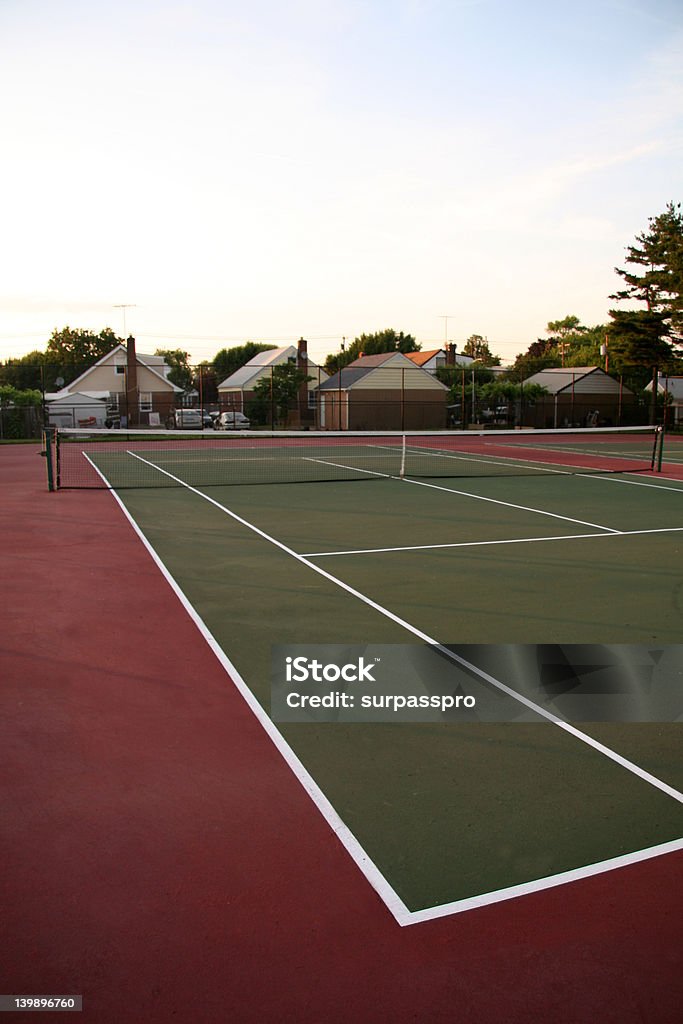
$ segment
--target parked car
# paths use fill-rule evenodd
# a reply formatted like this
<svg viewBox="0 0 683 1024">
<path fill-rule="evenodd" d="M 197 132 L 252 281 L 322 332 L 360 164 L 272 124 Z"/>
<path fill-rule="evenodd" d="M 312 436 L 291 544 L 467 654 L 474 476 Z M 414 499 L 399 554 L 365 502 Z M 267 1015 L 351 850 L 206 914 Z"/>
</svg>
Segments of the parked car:
<svg viewBox="0 0 683 1024">
<path fill-rule="evenodd" d="M 199 409 L 181 408 L 175 410 L 166 423 L 167 429 L 202 429 L 202 415 Z"/>
<path fill-rule="evenodd" d="M 250 420 L 240 411 L 222 412 L 215 422 L 215 428 L 218 430 L 245 430 L 250 428 Z"/>
<path fill-rule="evenodd" d="M 202 429 L 210 429 L 214 427 L 214 420 L 210 412 L 205 409 L 201 409 L 202 423 Z"/>
</svg>

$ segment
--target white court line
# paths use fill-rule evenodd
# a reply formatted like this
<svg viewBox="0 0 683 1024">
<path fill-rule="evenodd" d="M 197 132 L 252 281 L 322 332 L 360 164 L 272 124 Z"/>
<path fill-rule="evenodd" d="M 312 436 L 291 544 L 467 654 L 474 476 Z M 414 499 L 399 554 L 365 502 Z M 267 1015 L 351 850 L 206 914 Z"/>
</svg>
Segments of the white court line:
<svg viewBox="0 0 683 1024">
<path fill-rule="evenodd" d="M 105 483 L 137 535 L 191 619 L 262 727 L 292 772 L 363 875 L 378 894 L 389 911 L 401 926 L 412 924 L 411 913 L 366 852 L 257 700 L 240 673 L 225 653 L 161 559 L 119 496 L 87 454 L 83 452 L 84 456 Z M 188 485 L 184 486 L 217 505 L 214 501 Z M 164 469 L 159 471 L 170 476 Z"/>
<path fill-rule="evenodd" d="M 620 537 L 636 535 L 645 535 L 661 533 L 683 532 L 683 527 L 673 528 L 658 528 L 643 530 L 621 531 L 614 531 L 608 534 L 600 533 L 548 536 L 461 542 L 362 549 L 313 552 L 303 553 L 306 558 L 330 556 L 383 553 L 444 549 L 517 544 L 570 540 Z"/>
<path fill-rule="evenodd" d="M 556 886 L 566 884 L 645 861 L 652 858 L 683 850 L 683 839 L 678 839 L 663 844 L 582 867 L 564 872 L 531 882 L 437 906 L 420 911 L 412 911 L 410 924 L 415 924 L 448 916 L 532 893 L 543 891 Z"/>
<path fill-rule="evenodd" d="M 388 474 L 357 467 L 348 466 L 325 460 L 304 456 L 302 460 L 330 466 L 334 468 L 340 468 L 349 471 L 361 473 L 367 475 L 377 476 L 386 479 L 399 479 L 399 477 L 395 477 Z"/>
<path fill-rule="evenodd" d="M 405 478 L 404 482 L 464 496 L 477 500 L 488 502 L 537 514 L 603 530 L 613 534 L 621 532 L 609 527 L 538 509 L 475 494 L 410 478 Z"/>
<path fill-rule="evenodd" d="M 490 456 L 486 458 L 476 457 L 465 452 L 461 454 L 447 453 L 442 450 L 411 446 L 406 449 L 408 453 L 412 454 L 437 458 L 444 458 L 467 463 L 476 463 L 491 466 L 510 467 L 513 473 L 515 469 L 523 468 L 525 472 L 529 470 L 545 474 L 571 475 L 570 471 L 565 469 L 548 468 L 557 465 L 553 463 L 533 464 L 521 457 L 509 458 Z"/>
<path fill-rule="evenodd" d="M 406 483 L 413 484 L 467 497 L 475 500 L 479 500 L 545 516 L 594 528 L 617 534 L 621 532 L 613 528 L 538 509 L 484 496 L 407 477 L 401 478 L 394 475 L 376 472 L 319 459 L 311 459 L 309 460 L 341 469 L 369 474 L 387 479 L 391 479 Z"/>
<path fill-rule="evenodd" d="M 634 480 L 630 478 L 626 479 L 618 476 L 603 476 L 592 474 L 574 474 L 584 479 L 594 480 L 617 483 L 663 490 L 675 493 L 683 494 L 683 481 L 678 481 L 681 485 L 679 487 Z"/>
<path fill-rule="evenodd" d="M 228 668 L 240 681 L 239 689 L 279 750 L 353 859 L 400 925 L 404 926 L 498 902 L 544 888 L 560 885 L 579 877 L 585 877 L 661 855 L 683 847 L 683 839 L 587 866 L 540 880 L 417 912 L 410 912 L 403 902 L 332 807 L 281 736 L 234 668 Z M 683 794 L 640 767 L 512 689 L 477 666 L 451 651 L 416 627 L 320 567 L 206 494 L 133 452 L 127 453 L 183 486 L 280 550 L 426 643 L 548 721 L 679 803 L 683 804 Z M 223 664 L 230 667 L 229 661 L 197 614 L 182 595 L 183 603 Z M 135 524 L 137 531 L 157 563 L 162 564 Z M 176 593 L 181 594 L 169 574 L 165 573 Z M 128 515 L 117 494 L 114 495 Z"/>
</svg>

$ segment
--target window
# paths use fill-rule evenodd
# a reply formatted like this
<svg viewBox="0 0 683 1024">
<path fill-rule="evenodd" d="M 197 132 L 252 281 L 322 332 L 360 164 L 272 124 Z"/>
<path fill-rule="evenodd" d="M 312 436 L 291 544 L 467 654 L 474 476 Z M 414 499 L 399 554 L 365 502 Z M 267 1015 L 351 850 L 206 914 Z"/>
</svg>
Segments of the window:
<svg viewBox="0 0 683 1024">
<path fill-rule="evenodd" d="M 110 392 L 109 397 L 107 401 L 107 411 L 111 411 L 118 412 L 119 408 L 119 394 L 116 392 Z"/>
<path fill-rule="evenodd" d="M 126 364 L 116 363 L 115 366 L 115 371 L 116 375 L 125 375 L 126 371 Z"/>
<path fill-rule="evenodd" d="M 309 410 L 315 410 L 317 407 L 317 390 L 308 390 L 308 406 Z"/>
<path fill-rule="evenodd" d="M 139 401 L 139 406 L 140 412 L 148 412 L 152 411 L 152 392 L 140 392 Z"/>
</svg>

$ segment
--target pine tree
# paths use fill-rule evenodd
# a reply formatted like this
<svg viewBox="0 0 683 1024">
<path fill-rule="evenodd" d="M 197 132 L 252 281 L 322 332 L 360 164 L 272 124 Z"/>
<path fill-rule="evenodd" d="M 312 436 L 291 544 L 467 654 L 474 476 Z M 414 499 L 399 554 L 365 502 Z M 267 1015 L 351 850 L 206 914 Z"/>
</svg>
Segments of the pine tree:
<svg viewBox="0 0 683 1024">
<path fill-rule="evenodd" d="M 680 204 L 670 202 L 663 213 L 649 220 L 649 230 L 637 236 L 635 245 L 628 246 L 626 261 L 634 270 L 615 268 L 615 272 L 622 278 L 626 286 L 609 297 L 619 302 L 632 301 L 644 303 L 648 312 L 660 315 L 675 344 L 683 341 L 683 215 Z"/>
<path fill-rule="evenodd" d="M 611 324 L 609 328 L 610 351 L 622 367 L 634 367 L 668 369 L 676 359 L 676 346 L 683 342 L 683 217 L 680 204 L 670 202 L 663 213 L 649 220 L 649 230 L 636 237 L 635 244 L 627 247 L 626 263 L 633 269 L 614 268 L 626 286 L 609 297 L 619 302 L 639 302 L 645 304 L 645 309 L 624 311 L 610 310 Z"/>
</svg>

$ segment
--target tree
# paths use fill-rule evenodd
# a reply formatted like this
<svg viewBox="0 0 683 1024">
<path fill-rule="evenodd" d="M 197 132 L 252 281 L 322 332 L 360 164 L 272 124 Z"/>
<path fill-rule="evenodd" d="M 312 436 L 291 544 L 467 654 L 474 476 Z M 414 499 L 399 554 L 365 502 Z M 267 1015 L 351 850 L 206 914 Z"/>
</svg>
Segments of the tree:
<svg viewBox="0 0 683 1024">
<path fill-rule="evenodd" d="M 679 320 L 683 309 L 683 217 L 680 205 L 670 202 L 663 213 L 649 220 L 649 230 L 636 237 L 636 245 L 628 246 L 626 262 L 643 270 L 639 273 L 615 267 L 615 271 L 624 281 L 627 286 L 609 297 L 618 301 L 633 300 L 646 303 L 648 311 L 662 312 L 668 320 L 673 316 Z"/>
<path fill-rule="evenodd" d="M 0 438 L 20 439 L 37 436 L 40 426 L 40 418 L 38 410 L 42 402 L 41 391 L 29 389 L 20 389 L 7 385 L 0 385 Z"/>
<path fill-rule="evenodd" d="M 508 380 L 520 383 L 544 369 L 559 367 L 561 363 L 559 353 L 552 351 L 548 351 L 548 345 L 542 338 L 531 344 L 527 352 L 518 354 L 514 363 L 505 373 Z"/>
<path fill-rule="evenodd" d="M 478 334 L 474 334 L 468 339 L 463 348 L 463 353 L 485 366 L 496 366 L 500 365 L 500 358 L 492 353 L 489 347 L 487 339 Z"/>
<path fill-rule="evenodd" d="M 212 366 L 217 378 L 220 383 L 230 376 L 247 363 L 258 353 L 274 349 L 274 345 L 253 343 L 249 341 L 243 345 L 235 346 L 229 349 L 223 349 L 219 351 L 212 361 Z"/>
<path fill-rule="evenodd" d="M 610 312 L 612 319 L 608 334 L 610 365 L 618 372 L 624 374 L 633 386 L 642 388 L 647 384 L 655 367 L 666 370 L 673 369 L 674 362 L 672 346 L 666 339 L 669 329 L 664 319 L 663 314 L 646 310 L 626 311 L 614 310 Z"/>
<path fill-rule="evenodd" d="M 548 340 L 548 347 L 556 350 L 560 357 L 560 366 L 568 365 L 572 358 L 573 352 L 582 339 L 587 330 L 580 322 L 579 318 L 574 315 L 569 315 L 560 320 L 548 322 L 546 331 L 550 336 Z"/>
<path fill-rule="evenodd" d="M 166 364 L 172 367 L 167 377 L 172 383 L 186 390 L 191 387 L 193 380 L 193 374 L 192 369 L 189 364 L 190 357 L 188 353 L 180 349 L 171 350 L 161 349 L 156 349 L 155 355 L 163 357 Z"/>
<path fill-rule="evenodd" d="M 683 217 L 680 204 L 670 202 L 663 213 L 649 220 L 649 229 L 636 237 L 636 244 L 627 247 L 626 263 L 635 270 L 614 268 L 626 286 L 609 297 L 619 302 L 636 302 L 645 304 L 645 309 L 623 314 L 615 310 L 610 310 L 611 317 L 610 338 L 615 340 L 625 364 L 646 367 L 671 365 L 676 356 L 676 346 L 683 344 Z"/>
<path fill-rule="evenodd" d="M 0 368 L 0 382 L 17 388 L 53 391 L 71 382 L 119 344 L 124 344 L 109 327 L 96 334 L 85 329 L 73 329 L 68 326 L 60 330 L 55 329 L 49 339 L 45 352 L 34 351 L 19 359 L 7 360 Z"/>
<path fill-rule="evenodd" d="M 53 390 L 55 386 L 54 382 L 59 375 L 59 364 L 48 360 L 44 352 L 34 351 L 18 359 L 9 359 L 0 366 L 0 385 L 10 386 L 19 390 L 34 389 L 38 391 L 45 390 Z"/>
<path fill-rule="evenodd" d="M 396 351 L 404 353 L 419 351 L 420 347 L 413 336 L 402 332 L 397 332 L 393 329 L 387 329 L 371 334 L 363 334 L 355 338 L 347 350 L 342 346 L 341 350 L 327 357 L 325 364 L 326 373 L 333 374 L 359 357 Z"/>
<path fill-rule="evenodd" d="M 84 364 L 92 365 L 118 345 L 123 344 L 122 339 L 118 338 L 110 328 L 106 328 L 96 334 L 84 329 L 72 329 L 67 326 L 61 330 L 54 330 L 47 344 L 47 355 L 67 365 Z"/>
<path fill-rule="evenodd" d="M 313 379 L 298 368 L 293 361 L 273 366 L 270 373 L 258 380 L 253 389 L 253 397 L 247 409 L 247 414 L 257 422 L 264 423 L 271 419 L 286 421 L 288 412 L 297 406 L 301 384 Z"/>
</svg>

